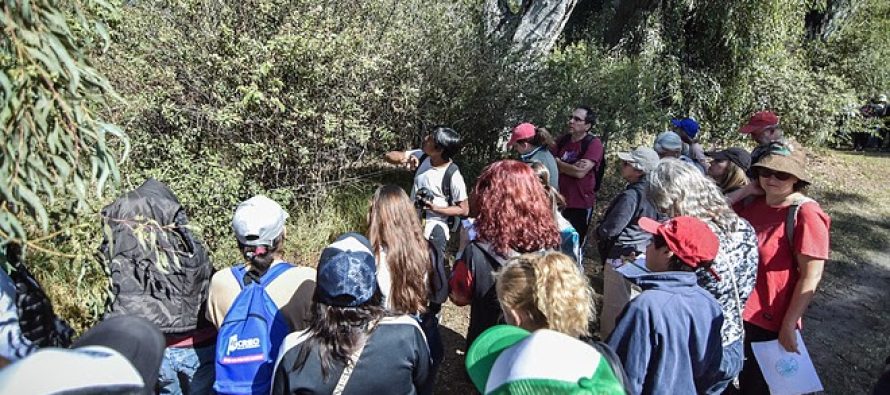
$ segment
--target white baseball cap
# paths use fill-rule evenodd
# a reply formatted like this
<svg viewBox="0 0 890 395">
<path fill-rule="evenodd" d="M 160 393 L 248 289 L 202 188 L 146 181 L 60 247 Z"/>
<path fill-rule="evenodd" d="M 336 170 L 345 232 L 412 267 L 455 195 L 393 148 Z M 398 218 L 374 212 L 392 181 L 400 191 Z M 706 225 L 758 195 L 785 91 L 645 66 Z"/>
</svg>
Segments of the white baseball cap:
<svg viewBox="0 0 890 395">
<path fill-rule="evenodd" d="M 235 212 L 232 222 L 232 226 L 236 237 L 241 244 L 253 246 L 265 245 L 272 246 L 274 240 L 284 232 L 285 221 L 289 216 L 277 202 L 263 195 L 257 195 L 239 204 Z"/>
</svg>

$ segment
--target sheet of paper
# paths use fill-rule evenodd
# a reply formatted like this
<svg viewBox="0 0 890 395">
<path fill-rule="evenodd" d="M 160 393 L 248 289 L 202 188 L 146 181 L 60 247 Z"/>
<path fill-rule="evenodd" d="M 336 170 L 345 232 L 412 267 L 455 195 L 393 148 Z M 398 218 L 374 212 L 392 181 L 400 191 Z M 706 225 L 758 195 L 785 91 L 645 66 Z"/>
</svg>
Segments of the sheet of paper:
<svg viewBox="0 0 890 395">
<path fill-rule="evenodd" d="M 773 395 L 795 395 L 823 391 L 823 386 L 816 372 L 799 331 L 796 331 L 799 354 L 788 352 L 779 344 L 778 340 L 752 343 L 752 350 L 754 354 Z"/>
</svg>

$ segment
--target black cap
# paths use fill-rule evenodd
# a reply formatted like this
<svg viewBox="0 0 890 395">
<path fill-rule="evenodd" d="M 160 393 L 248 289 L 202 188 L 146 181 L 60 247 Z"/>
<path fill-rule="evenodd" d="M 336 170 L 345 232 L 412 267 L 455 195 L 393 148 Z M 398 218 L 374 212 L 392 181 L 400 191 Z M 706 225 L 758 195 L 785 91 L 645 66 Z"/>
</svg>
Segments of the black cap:
<svg viewBox="0 0 890 395">
<path fill-rule="evenodd" d="M 727 160 L 735 164 L 747 172 L 751 164 L 751 155 L 744 149 L 737 147 L 732 147 L 724 150 L 708 152 L 706 155 L 713 158 L 715 160 Z"/>
</svg>

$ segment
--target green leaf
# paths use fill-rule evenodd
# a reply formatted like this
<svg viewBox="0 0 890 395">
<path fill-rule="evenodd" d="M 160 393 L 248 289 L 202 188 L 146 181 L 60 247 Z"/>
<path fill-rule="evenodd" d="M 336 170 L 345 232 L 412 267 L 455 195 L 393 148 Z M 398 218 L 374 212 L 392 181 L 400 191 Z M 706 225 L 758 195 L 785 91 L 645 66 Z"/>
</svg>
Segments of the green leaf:
<svg viewBox="0 0 890 395">
<path fill-rule="evenodd" d="M 102 52 L 106 52 L 111 44 L 111 40 L 105 24 L 100 21 L 96 21 L 95 26 L 95 30 L 100 37 L 103 41 Z"/>
<path fill-rule="evenodd" d="M 72 58 L 70 54 L 60 41 L 54 36 L 54 35 L 50 35 L 48 42 L 53 51 L 58 59 L 61 60 L 68 72 L 69 84 L 68 89 L 71 94 L 76 95 L 78 94 L 78 89 L 80 85 L 80 72 L 79 68 Z"/>
<path fill-rule="evenodd" d="M 38 49 L 31 47 L 26 47 L 26 51 L 32 58 L 36 59 L 45 66 L 47 72 L 52 75 L 55 74 L 59 74 L 62 72 L 62 68 L 58 61 L 54 58 L 56 57 L 51 58 L 43 52 Z"/>
<path fill-rule="evenodd" d="M 12 84 L 7 74 L 7 70 L 3 70 L 0 74 L 0 85 L 3 89 L 4 98 L 4 102 L 8 101 L 12 97 L 13 93 L 12 88 Z"/>
<path fill-rule="evenodd" d="M 26 187 L 22 185 L 18 185 L 16 189 L 17 193 L 22 199 L 33 211 L 42 229 L 46 230 L 48 227 L 48 216 L 45 208 L 36 194 Z"/>
<path fill-rule="evenodd" d="M 33 24 L 31 8 L 30 1 L 28 0 L 21 0 L 21 14 L 23 19 L 29 26 Z M 21 30 L 24 31 L 24 29 Z"/>
<path fill-rule="evenodd" d="M 50 157 L 54 165 L 60 176 L 60 178 L 64 179 L 68 177 L 71 172 L 71 168 L 67 161 L 60 157 L 56 155 L 51 155 Z"/>
<path fill-rule="evenodd" d="M 40 36 L 36 33 L 30 30 L 22 29 L 18 32 L 19 35 L 27 45 L 34 47 L 40 47 Z"/>
<path fill-rule="evenodd" d="M 97 123 L 100 130 L 111 134 L 118 138 L 124 145 L 124 151 L 121 155 L 119 161 L 121 162 L 125 161 L 129 154 L 131 148 L 129 140 L 126 134 L 116 125 L 108 123 Z"/>
</svg>

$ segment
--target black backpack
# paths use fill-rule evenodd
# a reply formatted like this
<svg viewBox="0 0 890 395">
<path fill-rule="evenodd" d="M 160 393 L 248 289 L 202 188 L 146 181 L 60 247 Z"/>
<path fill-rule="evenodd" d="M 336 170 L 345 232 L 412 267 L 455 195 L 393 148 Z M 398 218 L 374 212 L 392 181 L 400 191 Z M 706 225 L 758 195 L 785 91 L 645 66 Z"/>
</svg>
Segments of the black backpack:
<svg viewBox="0 0 890 395">
<path fill-rule="evenodd" d="M 605 173 L 606 166 L 605 159 L 606 145 L 607 139 L 606 134 L 601 138 L 588 133 L 581 142 L 581 148 L 579 156 L 579 159 L 584 157 L 591 143 L 596 139 L 600 139 L 603 146 L 603 153 L 598 162 L 596 170 L 594 192 L 598 192 L 603 184 L 603 180 Z M 571 138 L 571 134 L 564 134 L 557 142 L 557 149 L 561 150 L 569 143 Z"/>
<path fill-rule="evenodd" d="M 436 314 L 440 311 L 442 305 L 448 298 L 449 293 L 448 278 L 448 274 L 445 262 L 444 254 L 440 253 L 437 249 L 431 242 L 427 241 L 429 254 L 432 267 L 428 280 L 429 290 L 428 295 L 429 301 L 427 313 Z"/>
<path fill-rule="evenodd" d="M 188 227 L 188 219 L 184 209 L 168 187 L 155 179 L 149 179 L 138 188 L 126 194 L 102 209 L 104 238 L 99 248 L 99 257 L 110 274 L 110 289 L 105 318 L 121 315 L 137 315 L 154 323 L 166 334 L 181 334 L 209 325 L 203 314 L 210 280 L 214 270 L 204 244 Z M 166 271 L 161 268 L 162 260 L 167 263 Z M 139 231 L 145 234 L 140 239 Z"/>
<path fill-rule="evenodd" d="M 453 176 L 459 169 L 455 162 L 452 160 L 445 172 L 442 181 L 441 189 L 449 206 L 454 204 L 451 186 Z M 456 232 L 460 224 L 460 217 L 453 216 L 447 218 L 447 225 L 451 232 Z M 429 158 L 427 154 L 422 154 L 418 162 L 418 166 L 415 170 L 414 177 L 416 178 L 418 170 L 424 161 Z"/>
<path fill-rule="evenodd" d="M 56 315 L 51 302 L 41 286 L 21 261 L 21 247 L 13 242 L 6 246 L 6 258 L 14 270 L 8 275 L 16 287 L 16 295 L 15 300 L 19 321 L 20 330 L 24 336 L 39 348 L 50 347 L 66 348 L 70 346 L 74 332 L 67 322 Z"/>
</svg>

